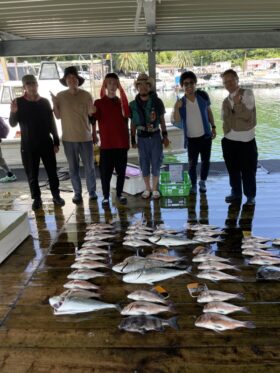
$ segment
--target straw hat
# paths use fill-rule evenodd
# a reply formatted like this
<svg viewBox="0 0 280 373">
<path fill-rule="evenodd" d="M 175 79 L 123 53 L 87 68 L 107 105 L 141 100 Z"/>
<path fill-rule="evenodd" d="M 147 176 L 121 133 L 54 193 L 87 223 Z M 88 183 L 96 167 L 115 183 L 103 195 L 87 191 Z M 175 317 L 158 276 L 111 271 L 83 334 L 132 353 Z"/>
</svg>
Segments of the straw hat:
<svg viewBox="0 0 280 373">
<path fill-rule="evenodd" d="M 138 86 L 138 84 L 143 83 L 149 84 L 151 88 L 151 90 L 153 90 L 155 86 L 155 82 L 153 78 L 148 76 L 147 74 L 143 73 L 139 74 L 139 75 L 134 83 L 136 90 Z"/>
</svg>

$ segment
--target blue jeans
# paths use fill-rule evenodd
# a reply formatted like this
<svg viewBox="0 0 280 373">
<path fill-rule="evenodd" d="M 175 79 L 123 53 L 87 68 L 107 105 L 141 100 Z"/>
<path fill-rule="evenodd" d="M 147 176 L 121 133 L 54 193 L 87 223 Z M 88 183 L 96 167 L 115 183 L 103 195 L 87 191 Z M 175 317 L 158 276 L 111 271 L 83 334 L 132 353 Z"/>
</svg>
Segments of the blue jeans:
<svg viewBox="0 0 280 373">
<path fill-rule="evenodd" d="M 149 176 L 152 173 L 153 176 L 159 176 L 160 172 L 160 168 L 162 164 L 163 158 L 163 149 L 160 132 L 159 132 L 149 137 L 140 137 L 139 135 L 137 140 L 138 144 L 139 162 L 143 177 Z"/>
<path fill-rule="evenodd" d="M 79 168 L 79 159 L 81 158 L 84 166 L 85 172 L 86 182 L 89 195 L 92 196 L 95 194 L 96 188 L 96 180 L 94 164 L 93 145 L 93 141 L 83 142 L 73 142 L 63 141 L 64 150 L 69 166 L 69 170 L 71 181 L 74 191 L 75 195 L 82 195 L 82 188 L 80 175 Z"/>
</svg>

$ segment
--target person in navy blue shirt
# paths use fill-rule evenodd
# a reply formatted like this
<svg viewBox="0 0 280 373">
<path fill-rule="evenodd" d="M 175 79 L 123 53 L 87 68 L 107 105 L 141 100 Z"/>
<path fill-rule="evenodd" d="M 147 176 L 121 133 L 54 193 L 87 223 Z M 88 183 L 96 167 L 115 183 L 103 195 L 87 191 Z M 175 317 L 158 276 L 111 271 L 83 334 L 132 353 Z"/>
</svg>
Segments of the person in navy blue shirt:
<svg viewBox="0 0 280 373">
<path fill-rule="evenodd" d="M 172 121 L 175 126 L 183 129 L 184 135 L 184 147 L 188 150 L 189 173 L 192 185 L 190 192 L 192 194 L 197 194 L 197 166 L 199 154 L 201 159 L 201 165 L 199 186 L 199 190 L 202 194 L 206 192 L 206 182 L 209 171 L 212 141 L 216 136 L 216 128 L 212 111 L 210 106 L 211 104 L 208 94 L 202 90 L 196 89 L 197 79 L 196 75 L 190 71 L 186 71 L 180 77 L 180 84 L 185 93 L 183 97 L 177 101 L 174 107 L 174 112 Z"/>
</svg>

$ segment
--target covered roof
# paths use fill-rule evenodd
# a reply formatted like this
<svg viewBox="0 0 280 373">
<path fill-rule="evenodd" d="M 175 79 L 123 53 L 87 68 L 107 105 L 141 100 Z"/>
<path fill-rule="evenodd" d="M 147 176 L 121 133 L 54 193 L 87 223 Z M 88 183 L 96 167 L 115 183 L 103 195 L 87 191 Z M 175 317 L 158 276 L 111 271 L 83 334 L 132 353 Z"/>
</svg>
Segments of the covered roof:
<svg viewBox="0 0 280 373">
<path fill-rule="evenodd" d="M 44 54 L 60 53 L 59 45 L 64 44 L 61 53 L 67 53 L 68 46 L 72 45 L 72 54 L 74 48 L 76 52 L 84 52 L 87 41 L 88 51 L 96 48 L 100 51 L 117 51 L 193 49 L 229 48 L 240 47 L 276 47 L 280 45 L 279 39 L 280 23 L 280 0 L 210 0 L 78 0 L 0 0 L 0 36 L 3 41 L 0 44 L 0 55 L 9 55 L 11 48 L 16 52 L 25 52 L 18 49 L 18 45 L 25 45 L 27 51 L 22 54 Z M 18 44 L 16 40 L 26 41 Z M 36 48 L 40 49 L 35 53 Z"/>
</svg>

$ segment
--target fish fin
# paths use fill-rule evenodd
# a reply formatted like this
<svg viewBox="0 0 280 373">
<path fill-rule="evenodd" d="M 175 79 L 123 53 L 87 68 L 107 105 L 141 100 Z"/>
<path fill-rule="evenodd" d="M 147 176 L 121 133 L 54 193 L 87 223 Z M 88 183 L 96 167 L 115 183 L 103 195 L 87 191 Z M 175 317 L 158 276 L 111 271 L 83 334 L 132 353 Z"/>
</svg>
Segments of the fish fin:
<svg viewBox="0 0 280 373">
<path fill-rule="evenodd" d="M 251 313 L 249 309 L 246 307 L 241 307 L 240 311 L 244 312 L 245 313 L 250 314 Z"/>
<path fill-rule="evenodd" d="M 248 321 L 244 322 L 244 327 L 249 328 L 251 329 L 256 328 L 255 324 L 251 321 Z"/>
<path fill-rule="evenodd" d="M 175 316 L 167 320 L 168 325 L 172 328 L 176 330 L 179 330 L 179 327 L 177 323 L 178 316 Z"/>
<path fill-rule="evenodd" d="M 155 284 L 152 282 L 147 282 L 147 284 L 153 286 Z"/>
</svg>

